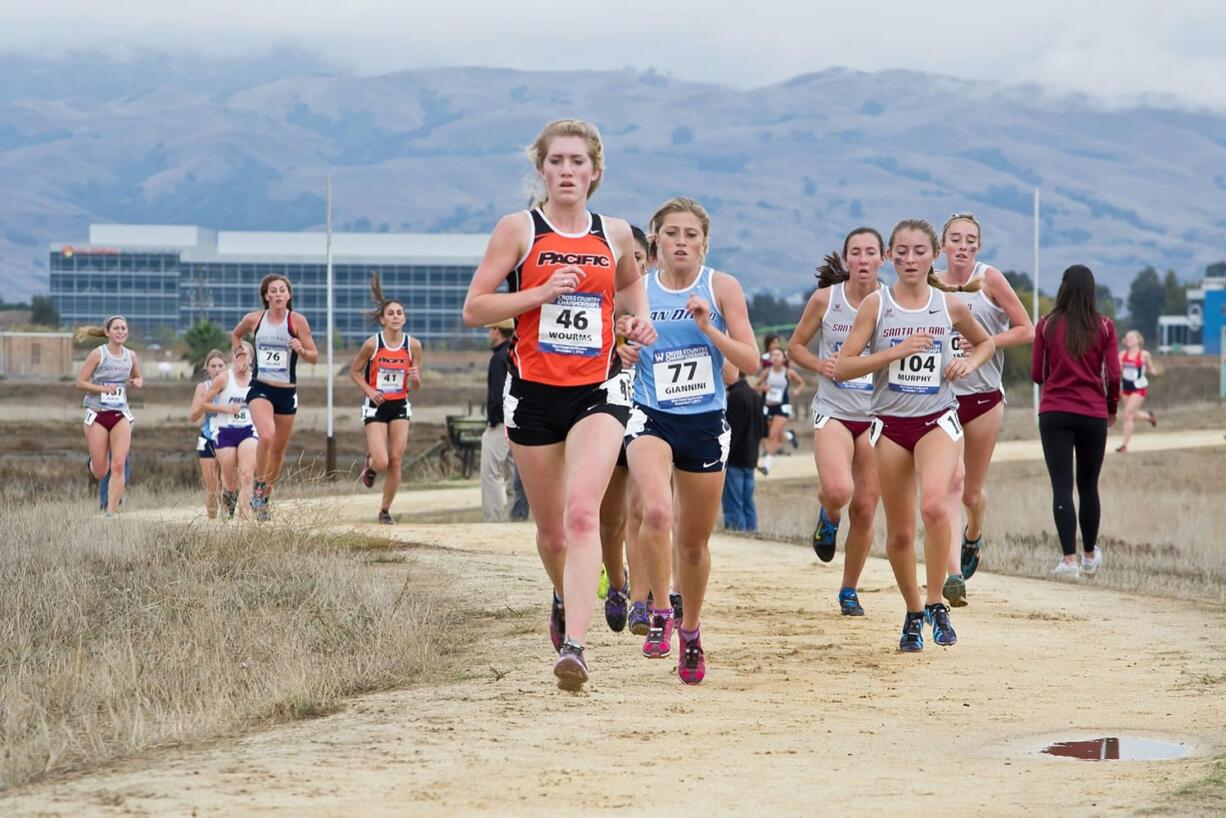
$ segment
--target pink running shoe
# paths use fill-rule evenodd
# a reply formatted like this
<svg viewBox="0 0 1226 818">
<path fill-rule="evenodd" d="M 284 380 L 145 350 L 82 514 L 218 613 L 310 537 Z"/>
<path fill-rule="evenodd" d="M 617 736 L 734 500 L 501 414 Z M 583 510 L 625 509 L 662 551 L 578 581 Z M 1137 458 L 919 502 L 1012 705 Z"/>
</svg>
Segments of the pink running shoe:
<svg viewBox="0 0 1226 818">
<path fill-rule="evenodd" d="M 670 610 L 665 613 L 653 612 L 649 629 L 642 648 L 643 655 L 649 658 L 665 658 L 671 654 L 671 640 L 674 627 L 674 622 Z"/>
<path fill-rule="evenodd" d="M 679 634 L 679 644 L 680 652 L 677 669 L 678 676 L 685 684 L 692 685 L 700 684 L 704 680 L 706 671 L 705 654 L 701 645 L 701 636 L 696 636 L 691 642 Z"/>
<path fill-rule="evenodd" d="M 361 482 L 368 488 L 373 488 L 377 474 L 371 467 L 369 454 L 367 455 L 364 463 L 364 467 L 361 476 Z"/>
</svg>

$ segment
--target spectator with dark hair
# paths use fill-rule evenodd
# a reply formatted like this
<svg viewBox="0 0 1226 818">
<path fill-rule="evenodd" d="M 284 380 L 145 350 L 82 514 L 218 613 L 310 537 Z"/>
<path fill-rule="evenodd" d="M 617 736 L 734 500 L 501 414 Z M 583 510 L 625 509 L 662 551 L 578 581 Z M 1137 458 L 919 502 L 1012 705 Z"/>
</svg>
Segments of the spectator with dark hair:
<svg viewBox="0 0 1226 818">
<path fill-rule="evenodd" d="M 745 374 L 729 363 L 725 363 L 723 375 L 727 390 L 726 419 L 731 429 L 731 440 L 722 499 L 725 530 L 757 531 L 758 525 L 754 496 L 755 484 L 754 470 L 756 466 L 760 442 L 767 432 L 763 395 L 753 388 L 745 378 Z"/>
<path fill-rule="evenodd" d="M 1076 264 L 1065 270 L 1053 310 L 1036 324 L 1032 360 L 1032 380 L 1042 386 L 1039 408 L 1039 428 L 1044 455 L 1053 491 L 1053 514 L 1064 557 L 1053 573 L 1073 579 L 1097 573 L 1102 563 L 1101 549 L 1096 545 L 1101 514 L 1097 484 L 1104 457 L 1108 428 L 1115 423 L 1121 384 L 1121 370 L 1114 323 L 1096 309 L 1096 284 L 1090 268 Z M 1078 565 L 1076 535 L 1080 523 L 1084 555 Z M 1081 502 L 1080 514 L 1074 506 L 1074 482 Z"/>
</svg>

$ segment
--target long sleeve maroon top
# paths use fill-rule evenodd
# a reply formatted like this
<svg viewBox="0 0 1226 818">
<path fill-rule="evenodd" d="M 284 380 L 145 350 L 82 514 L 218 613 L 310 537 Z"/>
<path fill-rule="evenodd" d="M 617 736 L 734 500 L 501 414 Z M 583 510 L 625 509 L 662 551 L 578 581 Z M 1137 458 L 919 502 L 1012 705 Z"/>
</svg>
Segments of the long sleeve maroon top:
<svg viewBox="0 0 1226 818">
<path fill-rule="evenodd" d="M 1121 375 L 1114 324 L 1109 318 L 1101 317 L 1101 329 L 1092 345 L 1080 358 L 1072 358 L 1065 345 L 1063 320 L 1056 321 L 1048 333 L 1049 316 L 1045 316 L 1036 325 L 1032 356 L 1031 374 L 1033 382 L 1042 385 L 1039 412 L 1062 412 L 1104 418 L 1116 415 L 1120 389 Z"/>
</svg>

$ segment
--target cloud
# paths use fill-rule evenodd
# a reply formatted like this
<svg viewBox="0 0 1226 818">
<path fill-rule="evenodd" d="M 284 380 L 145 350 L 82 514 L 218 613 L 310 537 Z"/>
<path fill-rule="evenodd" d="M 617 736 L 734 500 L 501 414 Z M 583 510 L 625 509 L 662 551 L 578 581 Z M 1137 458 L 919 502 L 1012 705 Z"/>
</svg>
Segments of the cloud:
<svg viewBox="0 0 1226 818">
<path fill-rule="evenodd" d="M 1101 5 L 1039 0 L 1023 4 L 920 4 L 910 0 L 872 0 L 856 3 L 768 2 L 750 8 L 741 0 L 683 0 L 598 4 L 549 0 L 518 0 L 514 3 L 454 0 L 445 5 L 366 0 L 343 3 L 294 0 L 211 0 L 128 0 L 121 7 L 88 0 L 0 0 L 0 51 L 46 55 L 90 48 L 109 51 L 125 47 L 198 51 L 207 55 L 238 56 L 289 43 L 321 54 L 349 70 L 366 73 L 445 65 L 478 65 L 551 70 L 653 67 L 676 77 L 746 87 L 781 81 L 798 74 L 840 65 L 860 70 L 908 69 L 1009 83 L 1036 82 L 1059 92 L 1082 92 L 1108 98 L 1167 93 L 1189 104 L 1226 108 L 1226 58 L 1220 44 L 1226 40 L 1226 16 L 1200 0 L 1117 0 L 1104 15 L 1092 12 Z"/>
</svg>

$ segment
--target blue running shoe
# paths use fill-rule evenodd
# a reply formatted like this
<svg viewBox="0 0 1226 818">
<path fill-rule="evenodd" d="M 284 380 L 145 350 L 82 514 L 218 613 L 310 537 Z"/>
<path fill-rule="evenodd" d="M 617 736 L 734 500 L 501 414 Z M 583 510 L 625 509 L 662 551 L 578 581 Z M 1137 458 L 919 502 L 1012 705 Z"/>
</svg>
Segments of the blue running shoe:
<svg viewBox="0 0 1226 818">
<path fill-rule="evenodd" d="M 923 628 L 925 612 L 907 612 L 899 645 L 900 652 L 921 652 L 924 646 Z"/>
<path fill-rule="evenodd" d="M 957 637 L 950 620 L 948 606 L 940 603 L 926 605 L 924 611 L 924 619 L 932 628 L 934 643 L 943 646 L 951 646 L 957 643 Z"/>
<path fill-rule="evenodd" d="M 641 602 L 635 602 L 631 604 L 628 619 L 630 632 L 635 635 L 640 636 L 646 636 L 650 629 L 651 619 L 647 603 Z"/>
<path fill-rule="evenodd" d="M 980 553 L 983 543 L 982 533 L 973 541 L 967 540 L 965 528 L 962 542 L 960 560 L 961 573 L 965 580 L 969 580 L 977 570 L 980 560 Z"/>
<path fill-rule="evenodd" d="M 812 543 L 815 553 L 822 562 L 829 562 L 834 558 L 836 547 L 836 537 L 840 522 L 830 520 L 823 507 L 819 512 L 819 519 L 812 536 Z"/>
<path fill-rule="evenodd" d="M 615 632 L 621 632 L 626 627 L 628 611 L 628 592 L 629 588 L 628 575 L 624 575 L 624 581 L 621 589 L 610 586 L 607 590 L 605 598 L 604 610 L 606 621 L 611 630 Z"/>
<path fill-rule="evenodd" d="M 847 616 L 858 617 L 865 616 L 864 611 L 859 601 L 857 593 L 854 588 L 842 588 L 838 595 L 838 600 L 842 615 Z"/>
</svg>

